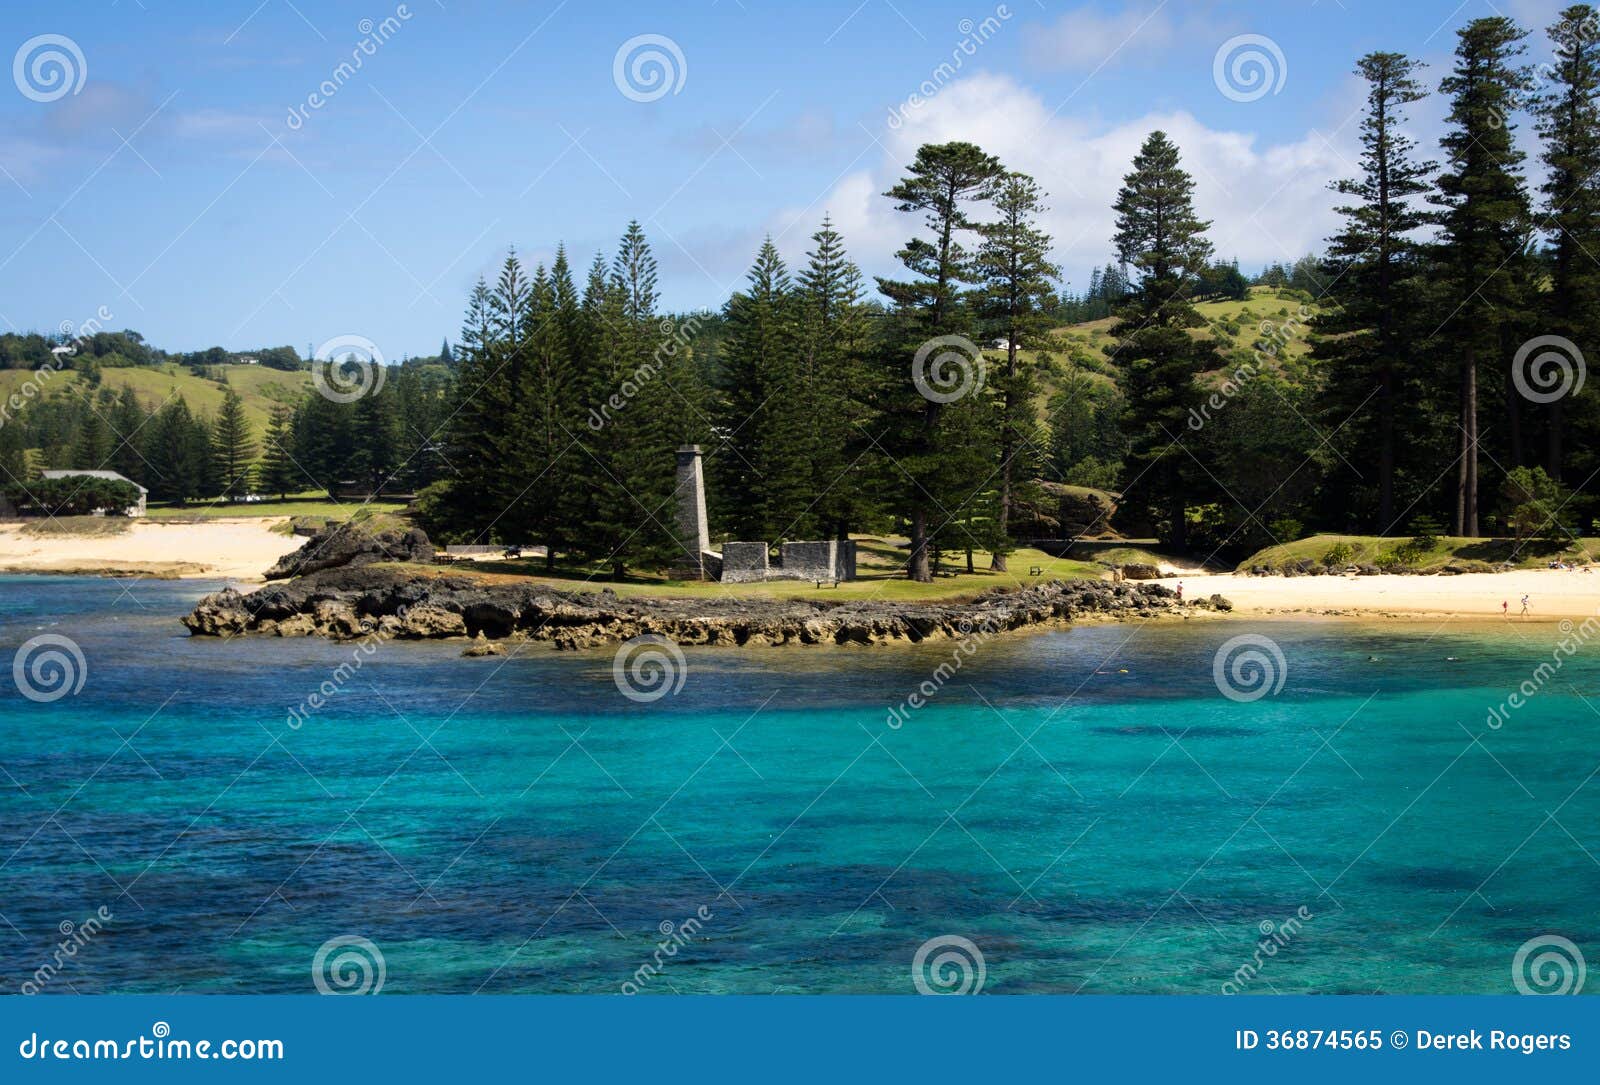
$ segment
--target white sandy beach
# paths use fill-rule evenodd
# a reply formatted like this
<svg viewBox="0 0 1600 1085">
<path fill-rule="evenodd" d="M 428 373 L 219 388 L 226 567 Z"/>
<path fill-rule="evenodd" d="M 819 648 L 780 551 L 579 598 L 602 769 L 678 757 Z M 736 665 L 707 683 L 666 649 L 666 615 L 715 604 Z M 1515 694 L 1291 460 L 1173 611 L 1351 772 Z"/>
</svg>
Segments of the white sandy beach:
<svg viewBox="0 0 1600 1085">
<path fill-rule="evenodd" d="M 0 524 L 0 571 L 42 573 L 52 572 L 163 577 L 204 577 L 256 581 L 282 555 L 305 543 L 304 538 L 272 533 L 271 528 L 286 518 L 278 517 L 220 519 L 186 524 L 163 524 L 135 519 L 126 533 L 107 535 L 29 535 L 16 523 Z"/>
<path fill-rule="evenodd" d="M 1477 618 L 1501 618 L 1503 611 L 1514 621 L 1522 621 L 1520 599 L 1529 596 L 1529 623 L 1600 615 L 1600 572 L 1526 570 L 1492 574 L 1340 576 L 1275 577 L 1208 575 L 1165 578 L 1158 582 L 1173 588 L 1181 581 L 1186 599 L 1220 593 L 1234 604 L 1236 614 L 1319 614 L 1338 613 L 1416 617 L 1442 615 Z"/>
</svg>

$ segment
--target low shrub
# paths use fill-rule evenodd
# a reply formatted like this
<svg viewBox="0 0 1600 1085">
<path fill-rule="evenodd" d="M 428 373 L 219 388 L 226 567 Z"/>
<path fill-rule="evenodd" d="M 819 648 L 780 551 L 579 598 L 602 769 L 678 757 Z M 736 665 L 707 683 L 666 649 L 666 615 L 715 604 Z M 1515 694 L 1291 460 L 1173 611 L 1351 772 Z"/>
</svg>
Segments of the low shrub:
<svg viewBox="0 0 1600 1085">
<path fill-rule="evenodd" d="M 1330 547 L 1323 555 L 1322 560 L 1325 565 L 1332 567 L 1340 567 L 1348 565 L 1354 557 L 1355 550 L 1348 542 L 1339 542 Z"/>
</svg>

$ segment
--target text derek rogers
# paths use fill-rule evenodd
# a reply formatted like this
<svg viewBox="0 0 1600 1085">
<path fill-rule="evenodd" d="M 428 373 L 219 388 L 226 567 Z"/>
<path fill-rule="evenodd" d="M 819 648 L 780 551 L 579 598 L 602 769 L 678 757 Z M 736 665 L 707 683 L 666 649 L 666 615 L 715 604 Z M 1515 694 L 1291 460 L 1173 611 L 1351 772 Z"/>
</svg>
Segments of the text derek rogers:
<svg viewBox="0 0 1600 1085">
<path fill-rule="evenodd" d="M 1352 1050 L 1413 1049 L 1419 1051 L 1505 1051 L 1529 1054 L 1548 1051 L 1568 1051 L 1573 1047 L 1570 1033 L 1518 1033 L 1495 1029 L 1484 1032 L 1475 1029 L 1459 1032 L 1446 1032 L 1368 1029 L 1275 1029 L 1261 1030 L 1235 1030 L 1235 1049 L 1249 1051 L 1293 1051 L 1323 1049 Z"/>
</svg>

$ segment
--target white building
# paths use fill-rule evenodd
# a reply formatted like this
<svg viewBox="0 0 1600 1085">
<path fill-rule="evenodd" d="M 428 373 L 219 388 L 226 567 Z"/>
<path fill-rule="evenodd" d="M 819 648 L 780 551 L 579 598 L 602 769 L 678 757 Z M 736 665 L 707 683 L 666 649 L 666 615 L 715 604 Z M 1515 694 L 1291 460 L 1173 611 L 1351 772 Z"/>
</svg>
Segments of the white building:
<svg viewBox="0 0 1600 1085">
<path fill-rule="evenodd" d="M 51 479 L 84 476 L 125 482 L 134 486 L 138 491 L 138 500 L 136 505 L 129 506 L 123 513 L 130 517 L 143 517 L 146 512 L 148 490 L 117 472 L 108 470 L 45 470 L 40 473 L 44 478 Z"/>
</svg>

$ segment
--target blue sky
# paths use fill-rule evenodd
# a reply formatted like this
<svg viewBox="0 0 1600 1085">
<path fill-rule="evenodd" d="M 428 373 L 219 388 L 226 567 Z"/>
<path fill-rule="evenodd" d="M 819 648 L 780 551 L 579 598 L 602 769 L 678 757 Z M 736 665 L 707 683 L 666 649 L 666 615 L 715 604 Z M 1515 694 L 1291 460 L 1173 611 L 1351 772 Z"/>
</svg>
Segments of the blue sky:
<svg viewBox="0 0 1600 1085">
<path fill-rule="evenodd" d="M 1352 172 L 1361 89 L 1349 70 L 1359 55 L 1381 47 L 1428 59 L 1430 85 L 1444 73 L 1457 26 L 1498 9 L 1531 28 L 1529 60 L 1549 55 L 1542 31 L 1560 5 L 1547 2 L 1308 0 L 1246 3 L 845 0 L 844 4 L 703 0 L 671 5 L 430 0 L 179 2 L 172 0 L 10 0 L 0 53 L 14 55 L 39 34 L 67 37 L 83 58 L 66 82 L 36 81 L 30 60 L 57 45 L 38 44 L 0 94 L 0 330 L 48 330 L 110 311 L 109 326 L 134 328 L 167 349 L 311 344 L 352 333 L 374 339 L 388 357 L 431 352 L 455 333 L 473 279 L 493 272 L 510 243 L 534 262 L 565 240 L 577 266 L 610 249 L 630 217 L 642 220 L 661 262 L 664 307 L 720 306 L 767 232 L 795 262 L 824 211 L 830 212 L 865 271 L 885 273 L 909 226 L 880 195 L 920 141 L 967 138 L 1036 176 L 1051 196 L 1050 225 L 1067 278 L 1079 289 L 1109 248 L 1111 194 L 1144 132 L 1165 126 L 1183 147 L 1219 252 L 1252 266 L 1309 252 L 1332 226 L 1327 179 Z M 1213 65 L 1224 44 L 1244 34 L 1269 39 L 1270 86 L 1218 88 Z M 629 81 L 628 57 L 643 49 L 665 56 L 672 90 Z M 1443 110 L 1437 99 L 1417 109 L 1417 138 L 1435 140 Z M 623 56 L 621 90 L 613 66 L 624 43 L 644 34 L 670 39 Z M 367 41 L 359 71 L 334 74 Z M 306 104 L 325 80 L 336 86 L 317 109 Z"/>
</svg>

